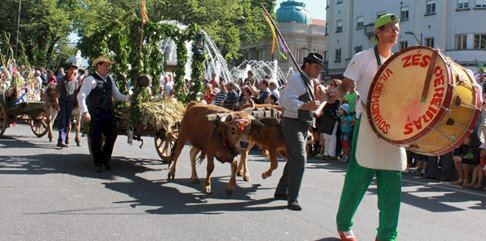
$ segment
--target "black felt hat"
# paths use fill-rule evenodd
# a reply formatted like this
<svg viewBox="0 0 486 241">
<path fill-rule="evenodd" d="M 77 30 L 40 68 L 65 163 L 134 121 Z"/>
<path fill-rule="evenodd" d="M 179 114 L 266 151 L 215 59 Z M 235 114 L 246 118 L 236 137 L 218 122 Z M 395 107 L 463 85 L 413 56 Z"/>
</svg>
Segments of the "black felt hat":
<svg viewBox="0 0 486 241">
<path fill-rule="evenodd" d="M 306 62 L 317 63 L 322 66 L 324 65 L 324 61 L 322 55 L 321 55 L 317 53 L 309 53 L 307 57 L 304 57 L 304 62 Z"/>
</svg>

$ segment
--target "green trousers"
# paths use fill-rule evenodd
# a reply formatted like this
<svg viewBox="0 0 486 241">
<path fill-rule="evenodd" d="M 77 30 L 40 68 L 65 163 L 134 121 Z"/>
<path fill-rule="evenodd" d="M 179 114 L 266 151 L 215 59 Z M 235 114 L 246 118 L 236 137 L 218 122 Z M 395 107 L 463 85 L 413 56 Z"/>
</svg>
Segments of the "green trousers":
<svg viewBox="0 0 486 241">
<path fill-rule="evenodd" d="M 337 226 L 338 230 L 345 231 L 350 231 L 353 225 L 354 216 L 361 201 L 374 177 L 376 176 L 379 216 L 379 222 L 378 233 L 376 238 L 381 241 L 396 240 L 399 214 L 401 199 L 401 172 L 397 171 L 379 170 L 366 168 L 359 165 L 356 160 L 356 146 L 359 133 L 360 117 L 354 129 L 350 159 L 340 200 L 339 208 L 336 218 Z M 368 150 L 372 152 L 377 150 Z"/>
</svg>

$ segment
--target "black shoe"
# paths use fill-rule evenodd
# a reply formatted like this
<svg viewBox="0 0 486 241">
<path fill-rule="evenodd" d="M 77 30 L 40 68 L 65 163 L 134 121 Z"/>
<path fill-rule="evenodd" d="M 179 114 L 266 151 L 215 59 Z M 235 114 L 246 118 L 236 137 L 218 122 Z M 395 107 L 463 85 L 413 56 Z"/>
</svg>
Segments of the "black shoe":
<svg viewBox="0 0 486 241">
<path fill-rule="evenodd" d="M 288 202 L 287 208 L 294 211 L 301 211 L 302 209 L 302 208 L 297 200 L 293 200 L 295 201 Z"/>
<path fill-rule="evenodd" d="M 97 165 L 96 167 L 96 171 L 97 173 L 101 173 L 102 171 L 102 166 L 101 165 Z"/>
<path fill-rule="evenodd" d="M 287 200 L 288 198 L 287 194 L 283 193 L 284 194 L 276 193 L 275 192 L 274 197 L 276 200 Z"/>
<path fill-rule="evenodd" d="M 103 164 L 106 169 L 106 170 L 110 171 L 111 169 L 110 165 L 108 163 L 104 163 L 106 164 Z"/>
<path fill-rule="evenodd" d="M 57 147 L 62 147 L 60 148 L 66 147 L 70 147 L 68 145 L 61 142 L 58 142 Z"/>
</svg>

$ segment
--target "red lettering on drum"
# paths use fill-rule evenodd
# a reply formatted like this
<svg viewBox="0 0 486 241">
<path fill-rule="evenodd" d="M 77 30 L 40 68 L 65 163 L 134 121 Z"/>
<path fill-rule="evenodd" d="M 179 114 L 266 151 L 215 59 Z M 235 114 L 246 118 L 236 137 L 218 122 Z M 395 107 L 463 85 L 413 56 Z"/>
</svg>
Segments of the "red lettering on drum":
<svg viewBox="0 0 486 241">
<path fill-rule="evenodd" d="M 430 55 L 426 55 L 422 57 L 422 61 L 420 65 L 420 67 L 424 67 L 422 68 L 428 67 L 431 59 L 431 56 Z"/>
<path fill-rule="evenodd" d="M 416 131 L 420 131 L 426 128 L 428 123 L 430 123 L 438 112 L 443 101 L 444 95 L 446 90 L 444 86 L 442 86 L 444 83 L 444 74 L 443 76 L 444 71 L 438 66 L 434 70 L 434 77 L 435 75 L 433 94 L 431 99 L 427 108 L 423 114 L 405 124 L 403 128 L 404 130 L 402 133 L 405 135 L 410 135 Z M 428 62 L 431 59 L 427 59 Z"/>
<path fill-rule="evenodd" d="M 428 67 L 429 63 L 430 65 L 431 55 L 423 55 L 420 50 L 416 53 L 414 53 L 405 56 L 401 59 L 403 63 L 403 68 L 418 66 L 424 68 Z"/>
<path fill-rule="evenodd" d="M 384 69 L 384 73 L 380 76 L 379 80 L 385 82 L 386 82 L 393 73 L 394 72 L 390 69 L 388 67 L 385 71 Z M 380 85 L 383 86 L 383 84 L 379 82 L 377 82 L 377 86 L 378 84 L 382 84 Z M 380 89 L 381 91 L 381 88 Z"/>
<path fill-rule="evenodd" d="M 434 70 L 435 79 L 434 82 L 434 87 L 437 87 L 439 85 L 443 85 L 444 83 L 444 77 L 442 69 L 440 66 L 436 66 Z"/>
</svg>

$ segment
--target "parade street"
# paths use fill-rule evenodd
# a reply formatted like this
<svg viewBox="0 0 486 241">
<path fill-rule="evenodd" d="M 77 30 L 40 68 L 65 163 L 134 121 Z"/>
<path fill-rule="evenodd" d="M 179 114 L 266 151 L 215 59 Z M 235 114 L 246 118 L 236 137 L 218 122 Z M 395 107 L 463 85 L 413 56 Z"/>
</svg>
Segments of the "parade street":
<svg viewBox="0 0 486 241">
<path fill-rule="evenodd" d="M 262 179 L 261 174 L 270 164 L 258 151 L 253 151 L 249 163 L 251 182 L 245 182 L 238 176 L 236 190 L 232 196 L 226 196 L 225 189 L 230 173 L 230 165 L 216 162 L 213 178 L 213 193 L 209 195 L 202 193 L 202 184 L 206 175 L 206 161 L 197 166 L 201 184 L 191 184 L 190 177 L 189 148 L 185 147 L 179 161 L 175 180 L 167 181 L 167 165 L 162 165 L 154 147 L 153 139 L 145 136 L 143 147 L 139 148 L 141 141 L 128 145 L 126 136 L 118 136 L 111 164 L 112 170 L 96 173 L 84 137 L 80 148 L 74 145 L 61 149 L 54 143 L 49 143 L 46 137 L 36 138 L 27 125 L 19 124 L 8 129 L 0 142 L 0 240 L 215 240 L 219 241 L 236 240 L 262 241 L 267 240 L 337 240 L 335 218 L 347 164 L 334 161 L 324 161 L 313 158 L 308 162 L 299 199 L 303 209 L 299 212 L 287 210 L 285 201 L 273 200 L 274 191 L 283 168 L 283 160 L 271 178 Z M 402 203 L 399 224 L 398 240 L 484 240 L 486 236 L 485 222 L 486 208 L 486 190 L 479 191 L 461 188 L 445 182 L 435 182 L 416 176 L 404 173 Z M 378 218 L 376 186 L 372 183 L 359 208 L 353 229 L 358 239 L 367 241 L 375 239 Z"/>
</svg>

